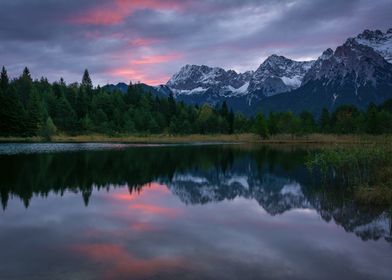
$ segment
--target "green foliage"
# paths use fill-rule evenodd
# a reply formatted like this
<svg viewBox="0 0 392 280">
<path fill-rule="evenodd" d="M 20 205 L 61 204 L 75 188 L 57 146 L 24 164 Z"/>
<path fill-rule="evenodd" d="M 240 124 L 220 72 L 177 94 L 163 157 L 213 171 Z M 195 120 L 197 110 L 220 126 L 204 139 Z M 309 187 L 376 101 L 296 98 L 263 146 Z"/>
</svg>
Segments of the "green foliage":
<svg viewBox="0 0 392 280">
<path fill-rule="evenodd" d="M 301 133 L 305 134 L 309 134 L 315 132 L 316 130 L 316 123 L 313 116 L 310 112 L 306 111 L 303 111 L 300 115 L 300 127 Z"/>
<path fill-rule="evenodd" d="M 43 127 L 42 126 L 41 136 L 42 136 L 48 141 L 50 141 L 52 136 L 56 134 L 57 129 L 52 120 L 50 117 L 48 117 Z"/>
<path fill-rule="evenodd" d="M 254 133 L 258 134 L 262 139 L 267 139 L 269 136 L 269 134 L 267 122 L 263 115 L 264 114 L 259 113 L 256 117 L 253 129 Z"/>
<path fill-rule="evenodd" d="M 25 68 L 21 76 L 13 80 L 9 79 L 5 68 L 3 66 L 0 76 L 0 134 L 4 136 L 29 136 L 39 134 L 46 124 L 46 120 L 50 117 L 55 127 L 60 131 L 72 134 L 92 133 L 97 132 L 113 135 L 123 133 L 159 133 L 182 134 L 198 133 L 203 134 L 218 133 L 225 134 L 254 132 L 266 139 L 269 135 L 280 134 L 302 135 L 316 132 L 323 133 L 360 133 L 381 134 L 392 133 L 392 101 L 387 101 L 379 106 L 371 105 L 367 111 L 363 112 L 351 106 L 341 106 L 331 113 L 324 108 L 316 122 L 311 113 L 305 111 L 298 115 L 288 112 L 271 112 L 268 117 L 260 115 L 249 117 L 233 112 L 225 101 L 213 107 L 207 104 L 201 105 L 187 105 L 181 102 L 177 102 L 172 93 L 165 97 L 146 92 L 141 84 L 129 84 L 126 94 L 118 91 L 108 92 L 98 86 L 94 88 L 88 70 L 84 72 L 81 84 L 75 83 L 67 85 L 63 79 L 52 84 L 45 78 L 33 81 L 28 68 Z"/>
<path fill-rule="evenodd" d="M 27 135 L 37 135 L 39 131 L 40 130 L 44 120 L 44 105 L 38 92 L 34 89 L 30 94 L 30 96 L 27 105 L 27 111 L 26 109 L 27 114 L 26 118 L 24 122 L 25 126 L 25 131 Z"/>
</svg>

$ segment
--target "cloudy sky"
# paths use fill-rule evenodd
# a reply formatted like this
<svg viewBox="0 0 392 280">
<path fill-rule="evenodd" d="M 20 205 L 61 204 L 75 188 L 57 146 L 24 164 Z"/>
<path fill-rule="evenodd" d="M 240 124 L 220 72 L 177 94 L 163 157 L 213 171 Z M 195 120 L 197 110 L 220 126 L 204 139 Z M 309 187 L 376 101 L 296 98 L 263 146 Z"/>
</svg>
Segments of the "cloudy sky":
<svg viewBox="0 0 392 280">
<path fill-rule="evenodd" d="M 354 36 L 366 29 L 378 29 L 385 30 L 392 27 L 392 0 L 206 0 L 1 0 L 0 17 L 0 65 L 5 65 L 11 76 L 19 75 L 25 65 L 29 67 L 33 77 L 38 78 L 42 76 L 48 77 L 52 81 L 64 77 L 67 82 L 80 81 L 84 68 L 88 68 L 95 84 L 115 83 L 121 81 L 140 81 L 151 84 L 165 83 L 183 64 L 204 64 L 238 71 L 255 70 L 265 58 L 274 53 L 300 60 L 308 60 L 318 57 L 322 51 L 328 47 L 334 48 L 345 41 L 346 37 Z"/>
</svg>

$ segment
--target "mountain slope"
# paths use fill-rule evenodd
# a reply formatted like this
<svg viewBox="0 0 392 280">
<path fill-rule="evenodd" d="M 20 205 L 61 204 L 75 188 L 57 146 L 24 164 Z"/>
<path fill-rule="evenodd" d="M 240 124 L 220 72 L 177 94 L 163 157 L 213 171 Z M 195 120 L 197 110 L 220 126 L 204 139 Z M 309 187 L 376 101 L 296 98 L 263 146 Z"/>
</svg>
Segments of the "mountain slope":
<svg viewBox="0 0 392 280">
<path fill-rule="evenodd" d="M 289 94 L 287 93 L 276 96 L 263 100 L 260 105 L 261 110 L 265 112 L 274 111 L 285 111 L 290 110 L 294 112 L 299 112 L 305 109 L 317 113 L 324 107 L 333 109 L 340 105 L 347 104 L 354 105 L 360 108 L 366 108 L 370 102 L 378 104 L 392 97 L 392 64 L 388 63 L 383 56 L 370 47 L 366 45 L 358 43 L 355 38 L 349 38 L 343 45 L 338 47 L 334 52 L 330 49 L 326 50 L 313 65 L 305 76 L 301 87 Z"/>
</svg>

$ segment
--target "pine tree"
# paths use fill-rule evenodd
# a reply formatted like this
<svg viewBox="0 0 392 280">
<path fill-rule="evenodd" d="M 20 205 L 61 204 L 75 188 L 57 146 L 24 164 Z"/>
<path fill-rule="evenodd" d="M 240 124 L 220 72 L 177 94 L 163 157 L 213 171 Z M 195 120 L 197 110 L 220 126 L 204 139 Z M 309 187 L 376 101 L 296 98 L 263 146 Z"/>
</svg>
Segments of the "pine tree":
<svg viewBox="0 0 392 280">
<path fill-rule="evenodd" d="M 367 111 L 366 115 L 367 119 L 366 126 L 366 132 L 372 134 L 378 134 L 382 132 L 382 128 L 378 120 L 378 114 L 376 106 L 374 104 L 370 104 Z"/>
<path fill-rule="evenodd" d="M 254 132 L 259 135 L 262 139 L 267 139 L 269 136 L 268 126 L 266 120 L 261 112 L 256 116 L 255 123 Z"/>
<path fill-rule="evenodd" d="M 47 141 L 51 141 L 52 136 L 56 133 L 57 129 L 52 120 L 50 117 L 48 117 L 45 122 L 42 128 L 41 134 Z"/>
<path fill-rule="evenodd" d="M 77 130 L 77 119 L 75 111 L 73 109 L 68 101 L 63 94 L 60 97 L 55 99 L 54 110 L 52 111 L 52 115 L 54 122 L 57 126 L 59 129 L 69 131 Z"/>
<path fill-rule="evenodd" d="M 315 122 L 313 116 L 310 112 L 306 111 L 304 111 L 300 114 L 301 124 L 301 129 L 303 133 L 308 134 L 314 132 L 315 128 Z"/>
<path fill-rule="evenodd" d="M 89 73 L 87 69 L 85 69 L 82 80 L 81 86 L 86 90 L 87 94 L 91 94 L 92 90 L 93 87 L 91 78 L 90 77 Z"/>
<path fill-rule="evenodd" d="M 234 132 L 234 113 L 232 109 L 231 108 L 228 116 L 229 133 L 229 134 L 233 134 Z"/>
<path fill-rule="evenodd" d="M 23 105 L 26 106 L 32 91 L 33 85 L 32 80 L 29 69 L 25 67 L 22 74 L 18 80 L 16 81 L 17 93 L 19 96 L 20 94 L 21 100 Z"/>
<path fill-rule="evenodd" d="M 85 90 L 83 87 L 80 87 L 78 92 L 77 94 L 75 107 L 76 114 L 78 119 L 80 120 L 84 118 L 88 111 L 88 106 L 89 104 L 86 91 Z"/>
<path fill-rule="evenodd" d="M 7 72 L 4 66 L 3 65 L 2 70 L 0 76 L 0 87 L 3 91 L 4 93 L 7 89 L 9 84 L 9 79 L 7 73 Z"/>
<path fill-rule="evenodd" d="M 27 135 L 37 135 L 37 134 L 41 128 L 43 123 L 44 114 L 44 110 L 43 103 L 37 91 L 33 90 L 30 95 L 29 100 L 27 106 L 27 117 L 25 121 L 25 127 Z"/>
<path fill-rule="evenodd" d="M 220 113 L 223 118 L 227 119 L 228 117 L 229 112 L 228 108 L 227 103 L 228 102 L 224 101 L 223 102 L 220 109 Z"/>
<path fill-rule="evenodd" d="M 170 93 L 168 97 L 168 107 L 167 116 L 169 121 L 174 115 L 176 115 L 177 110 L 177 106 L 176 102 L 172 93 Z"/>
<path fill-rule="evenodd" d="M 24 78 L 24 79 L 32 81 L 30 72 L 28 68 L 26 67 L 25 67 L 22 74 L 22 78 Z"/>
<path fill-rule="evenodd" d="M 19 97 L 16 93 L 14 88 L 11 88 L 5 92 L 2 92 L 0 96 L 1 100 L 0 119 L 0 133 L 5 136 L 14 136 L 21 135 L 24 131 L 25 111 Z"/>
<path fill-rule="evenodd" d="M 326 132 L 328 130 L 330 123 L 330 116 L 329 111 L 325 108 L 323 108 L 322 111 L 319 121 L 319 124 L 322 132 Z"/>
</svg>

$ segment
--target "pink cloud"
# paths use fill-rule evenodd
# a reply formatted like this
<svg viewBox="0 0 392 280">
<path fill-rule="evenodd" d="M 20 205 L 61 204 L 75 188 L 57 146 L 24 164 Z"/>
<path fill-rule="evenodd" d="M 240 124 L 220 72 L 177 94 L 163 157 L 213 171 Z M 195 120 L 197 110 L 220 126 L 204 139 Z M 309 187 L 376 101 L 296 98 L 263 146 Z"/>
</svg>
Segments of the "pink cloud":
<svg viewBox="0 0 392 280">
<path fill-rule="evenodd" d="M 177 59 L 183 56 L 179 53 L 171 53 L 164 55 L 145 55 L 138 58 L 130 59 L 126 65 L 116 68 L 107 70 L 107 73 L 111 76 L 119 78 L 126 81 L 132 80 L 133 81 L 139 81 L 151 85 L 156 85 L 166 83 L 170 77 L 167 74 L 153 73 L 153 70 L 156 69 L 157 65 L 166 63 Z"/>
<path fill-rule="evenodd" d="M 164 63 L 172 60 L 177 59 L 181 57 L 181 54 L 177 53 L 173 53 L 171 54 L 163 55 L 159 55 L 143 56 L 142 58 L 133 60 L 130 61 L 130 64 L 140 65 L 141 64 L 155 64 Z"/>
<path fill-rule="evenodd" d="M 151 46 L 156 43 L 160 42 L 161 40 L 156 39 L 152 38 L 137 38 L 129 41 L 129 46 L 134 47 L 144 47 Z"/>
<path fill-rule="evenodd" d="M 129 68 L 131 67 L 126 67 L 124 68 L 119 68 L 111 70 L 108 71 L 108 74 L 114 77 L 120 78 L 124 81 L 138 81 L 151 85 L 156 85 L 166 83 L 170 77 L 165 75 L 152 77 L 152 76 L 145 73 L 142 71 Z"/>
<path fill-rule="evenodd" d="M 118 24 L 124 21 L 125 18 L 129 16 L 137 10 L 149 9 L 158 10 L 180 10 L 184 8 L 186 1 L 172 0 L 116 0 L 106 4 L 95 7 L 81 14 L 74 16 L 70 18 L 70 22 L 78 24 L 99 25 L 111 25 Z"/>
</svg>

